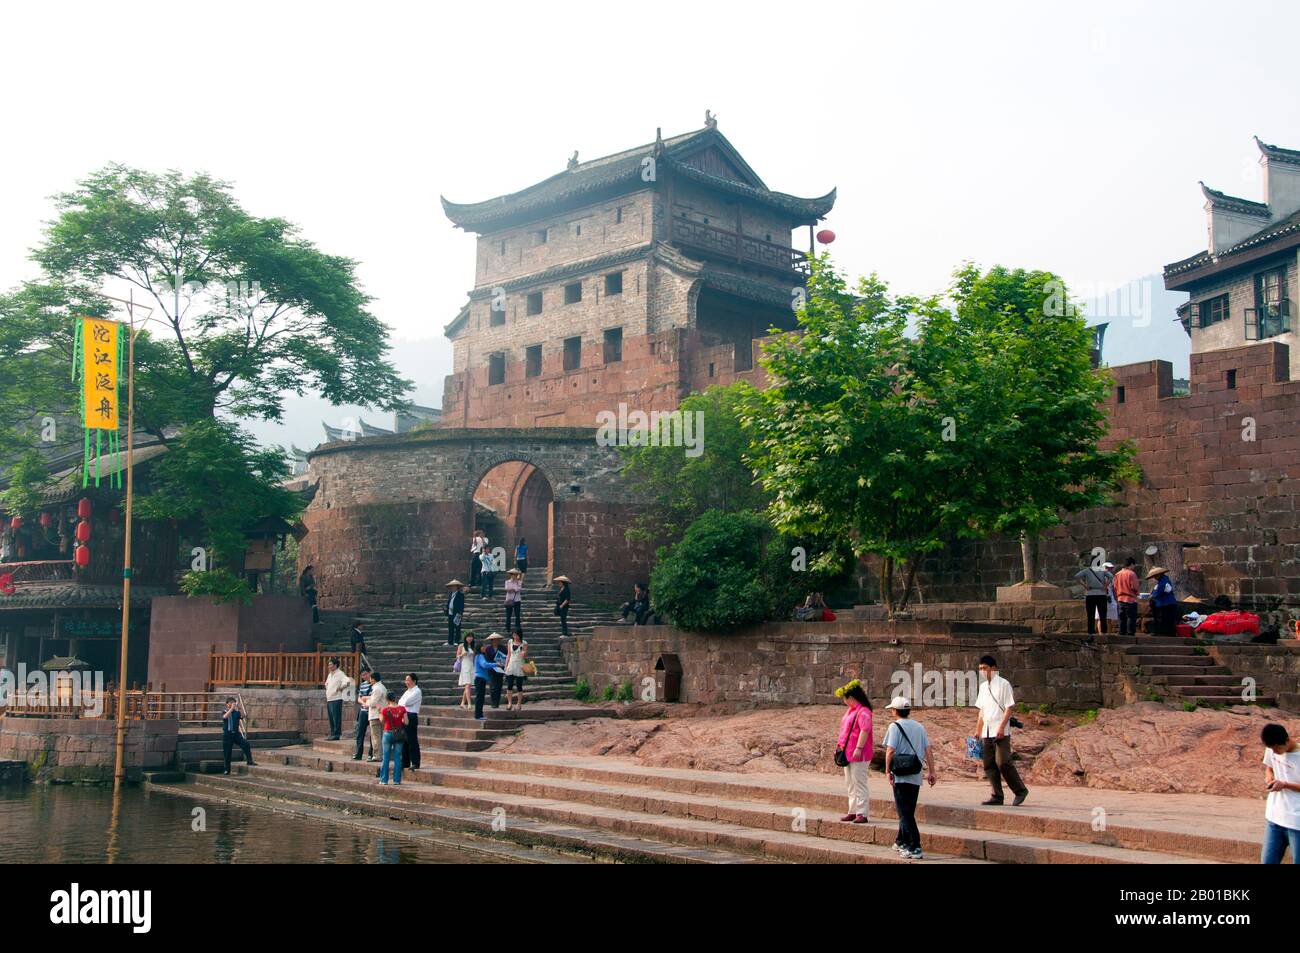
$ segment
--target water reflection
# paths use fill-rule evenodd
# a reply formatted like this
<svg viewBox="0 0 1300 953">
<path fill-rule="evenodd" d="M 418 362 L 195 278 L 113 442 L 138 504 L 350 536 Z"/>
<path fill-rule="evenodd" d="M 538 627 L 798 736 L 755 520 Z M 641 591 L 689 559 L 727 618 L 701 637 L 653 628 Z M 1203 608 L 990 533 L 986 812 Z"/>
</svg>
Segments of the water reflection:
<svg viewBox="0 0 1300 953">
<path fill-rule="evenodd" d="M 0 786 L 0 863 L 463 863 L 505 863 L 506 859 L 451 846 L 413 842 L 400 836 L 356 829 L 264 811 L 175 796 L 128 787 L 115 794 L 111 787 L 56 785 Z M 442 832 L 439 837 L 452 841 L 456 835 Z"/>
</svg>

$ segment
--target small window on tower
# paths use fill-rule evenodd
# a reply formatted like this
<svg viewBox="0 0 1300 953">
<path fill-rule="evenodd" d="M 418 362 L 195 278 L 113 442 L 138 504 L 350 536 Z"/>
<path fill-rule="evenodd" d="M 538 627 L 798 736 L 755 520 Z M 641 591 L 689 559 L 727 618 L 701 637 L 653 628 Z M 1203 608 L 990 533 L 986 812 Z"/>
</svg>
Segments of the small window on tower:
<svg viewBox="0 0 1300 953">
<path fill-rule="evenodd" d="M 623 208 L 619 206 L 616 210 L 615 219 L 616 224 L 622 223 L 623 219 Z"/>
<path fill-rule="evenodd" d="M 499 326 L 506 324 L 506 311 L 504 301 L 494 300 L 490 306 L 490 326 Z"/>
<path fill-rule="evenodd" d="M 498 246 L 498 255 L 504 255 L 506 251 L 506 244 L 505 240 L 500 240 Z"/>
<path fill-rule="evenodd" d="M 542 347 L 540 344 L 526 348 L 526 376 L 531 378 L 540 376 L 542 369 Z"/>
<path fill-rule="evenodd" d="M 543 305 L 543 296 L 541 290 L 527 294 L 527 315 L 536 315 L 542 313 Z"/>
<path fill-rule="evenodd" d="M 1236 389 L 1237 382 L 1236 369 L 1230 369 L 1226 371 L 1226 383 L 1227 389 Z"/>
<path fill-rule="evenodd" d="M 548 229 L 540 229 L 534 233 L 537 245 L 544 244 L 548 242 Z"/>
<path fill-rule="evenodd" d="M 566 285 L 564 289 L 564 296 L 565 304 L 579 303 L 582 299 L 582 284 L 578 282 L 572 284 Z"/>
<path fill-rule="evenodd" d="M 502 353 L 496 353 L 489 356 L 489 368 L 488 381 L 489 385 L 496 385 L 504 383 L 505 379 L 505 355 Z"/>
<path fill-rule="evenodd" d="M 623 289 L 623 273 L 620 272 L 605 275 L 605 294 L 609 296 L 622 294 Z"/>
<path fill-rule="evenodd" d="M 604 360 L 605 364 L 621 362 L 622 357 L 622 328 L 615 328 L 604 331 Z"/>
<path fill-rule="evenodd" d="M 580 368 L 581 364 L 581 346 L 582 342 L 581 337 L 573 337 L 564 340 L 563 366 L 565 371 L 570 371 Z"/>
</svg>

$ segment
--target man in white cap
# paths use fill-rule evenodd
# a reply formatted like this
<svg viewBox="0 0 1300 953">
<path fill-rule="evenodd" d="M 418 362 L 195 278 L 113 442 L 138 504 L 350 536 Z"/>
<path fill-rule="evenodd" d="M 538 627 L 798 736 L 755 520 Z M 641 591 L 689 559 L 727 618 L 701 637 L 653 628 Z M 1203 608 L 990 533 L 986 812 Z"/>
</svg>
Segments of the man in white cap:
<svg viewBox="0 0 1300 953">
<path fill-rule="evenodd" d="M 932 787 L 936 782 L 933 753 L 924 727 L 910 718 L 911 701 L 903 696 L 895 696 L 887 707 L 893 714 L 895 719 L 889 726 L 884 737 L 885 759 L 885 771 L 893 789 L 899 828 L 894 846 L 904 858 L 920 860 L 923 856 L 915 815 L 923 774 Z"/>
<path fill-rule="evenodd" d="M 1085 589 L 1085 606 L 1088 634 L 1097 633 L 1097 617 L 1100 617 L 1100 634 L 1106 634 L 1107 628 L 1108 598 L 1114 578 L 1108 567 L 1112 564 L 1108 563 L 1099 568 L 1087 567 L 1075 574 L 1075 578 L 1081 580 Z"/>
</svg>

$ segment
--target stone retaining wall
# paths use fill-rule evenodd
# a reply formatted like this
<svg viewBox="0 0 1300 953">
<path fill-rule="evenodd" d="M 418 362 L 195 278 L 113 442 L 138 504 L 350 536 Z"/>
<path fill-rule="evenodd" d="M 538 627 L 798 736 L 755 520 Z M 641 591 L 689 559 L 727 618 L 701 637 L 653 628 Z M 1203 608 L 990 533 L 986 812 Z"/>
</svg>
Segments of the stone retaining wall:
<svg viewBox="0 0 1300 953">
<path fill-rule="evenodd" d="M 295 689 L 241 688 L 238 691 L 248 712 L 250 728 L 301 732 L 307 738 L 322 737 L 328 734 L 328 717 L 323 689 Z M 344 735 L 348 736 L 354 724 L 355 708 L 344 703 Z"/>
<path fill-rule="evenodd" d="M 30 779 L 41 781 L 112 781 L 115 762 L 116 724 L 110 719 L 47 718 L 6 716 L 0 719 L 0 760 L 12 759 L 26 762 Z M 173 720 L 128 721 L 125 752 L 128 776 L 136 780 L 144 770 L 161 770 L 171 766 L 176 754 L 179 722 Z"/>
<path fill-rule="evenodd" d="M 641 698 L 646 677 L 655 679 L 662 692 L 662 674 L 654 666 L 663 654 L 677 654 L 683 669 L 681 702 L 835 703 L 834 689 L 854 677 L 863 679 L 873 700 L 884 702 L 905 673 L 914 684 L 917 664 L 921 665 L 921 704 L 934 676 L 953 686 L 977 668 L 979 656 L 991 653 L 999 660 L 1000 671 L 1014 683 L 1018 703 L 1073 709 L 1095 708 L 1103 703 L 1100 651 L 1080 639 L 1045 637 L 1006 626 L 978 633 L 955 631 L 947 622 L 769 623 L 724 635 L 683 632 L 671 626 L 610 626 L 561 642 L 572 671 L 589 682 L 595 692 L 630 681 L 636 696 Z M 946 701 L 974 702 L 961 696 Z"/>
</svg>

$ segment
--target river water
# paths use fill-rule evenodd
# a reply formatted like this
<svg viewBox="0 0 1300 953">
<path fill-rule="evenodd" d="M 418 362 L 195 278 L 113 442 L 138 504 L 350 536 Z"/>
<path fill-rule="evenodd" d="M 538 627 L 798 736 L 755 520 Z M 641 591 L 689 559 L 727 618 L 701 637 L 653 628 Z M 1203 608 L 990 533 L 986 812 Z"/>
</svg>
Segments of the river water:
<svg viewBox="0 0 1300 953">
<path fill-rule="evenodd" d="M 522 858 L 492 854 L 472 847 L 472 838 L 463 838 L 464 846 L 457 845 L 458 834 L 438 832 L 435 842 L 414 841 L 398 834 L 368 830 L 269 811 L 174 796 L 133 787 L 123 790 L 115 818 L 113 789 L 104 786 L 27 784 L 0 786 L 0 863 L 423 863 L 428 864 L 505 863 Z M 201 825 L 196 824 L 195 809 L 202 807 Z"/>
</svg>

